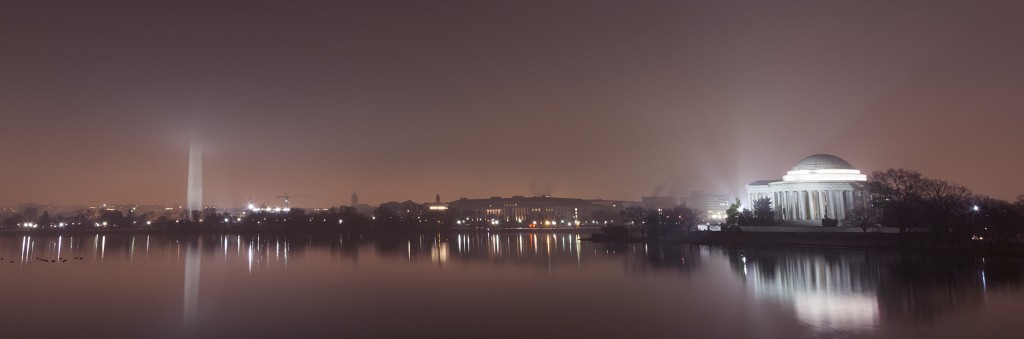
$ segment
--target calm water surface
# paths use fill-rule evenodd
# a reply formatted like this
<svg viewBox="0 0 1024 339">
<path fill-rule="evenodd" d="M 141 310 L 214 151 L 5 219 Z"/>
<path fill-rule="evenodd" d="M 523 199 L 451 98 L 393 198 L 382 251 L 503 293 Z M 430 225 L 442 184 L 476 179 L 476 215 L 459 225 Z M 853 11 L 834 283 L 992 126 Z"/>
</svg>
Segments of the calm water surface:
<svg viewBox="0 0 1024 339">
<path fill-rule="evenodd" d="M 579 337 L 659 338 L 664 337 L 723 338 L 877 337 L 886 338 L 1018 338 L 1024 327 L 1024 260 L 1016 258 L 828 250 L 594 244 L 579 240 L 579 234 L 511 233 L 476 233 L 375 238 L 346 235 L 207 235 L 187 238 L 159 235 L 0 236 L 0 327 L 4 338 L 68 337 L 143 338 L 220 337 L 464 337 L 468 338 Z"/>
</svg>

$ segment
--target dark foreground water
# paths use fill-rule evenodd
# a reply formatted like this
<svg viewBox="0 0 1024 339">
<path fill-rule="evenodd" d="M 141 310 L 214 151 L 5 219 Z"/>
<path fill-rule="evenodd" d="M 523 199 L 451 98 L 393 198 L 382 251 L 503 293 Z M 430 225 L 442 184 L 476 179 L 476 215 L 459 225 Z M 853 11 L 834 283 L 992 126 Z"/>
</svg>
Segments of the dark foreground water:
<svg viewBox="0 0 1024 339">
<path fill-rule="evenodd" d="M 433 235 L 379 238 L 337 235 L 243 235 L 176 237 L 162 235 L 0 236 L 0 338 L 60 337 L 64 338 L 259 337 L 302 338 L 306 337 L 623 338 L 789 338 L 812 337 L 1024 338 L 1024 260 L 1013 258 L 884 253 L 857 251 L 590 244 L 575 234 L 516 233 Z"/>
</svg>

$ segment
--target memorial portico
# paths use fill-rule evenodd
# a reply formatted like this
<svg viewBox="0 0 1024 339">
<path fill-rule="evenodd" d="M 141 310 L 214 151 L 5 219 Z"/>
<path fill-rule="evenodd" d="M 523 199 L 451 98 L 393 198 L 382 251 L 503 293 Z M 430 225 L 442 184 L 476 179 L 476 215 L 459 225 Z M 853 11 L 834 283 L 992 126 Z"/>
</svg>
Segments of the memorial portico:
<svg viewBox="0 0 1024 339">
<path fill-rule="evenodd" d="M 846 220 L 853 209 L 865 206 L 867 201 L 865 189 L 866 176 L 846 161 L 836 156 L 827 154 L 816 154 L 803 159 L 784 176 L 781 181 L 763 180 L 756 181 L 747 185 L 748 205 L 761 198 L 770 198 L 777 218 L 789 224 L 820 225 L 823 218 L 837 219 L 841 221 Z"/>
</svg>

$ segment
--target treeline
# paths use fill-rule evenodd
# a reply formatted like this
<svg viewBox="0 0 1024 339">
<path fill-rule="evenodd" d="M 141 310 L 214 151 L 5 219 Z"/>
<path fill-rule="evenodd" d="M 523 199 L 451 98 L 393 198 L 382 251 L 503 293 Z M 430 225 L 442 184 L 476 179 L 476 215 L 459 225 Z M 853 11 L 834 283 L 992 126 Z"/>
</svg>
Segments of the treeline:
<svg viewBox="0 0 1024 339">
<path fill-rule="evenodd" d="M 772 207 L 771 198 L 761 198 L 752 202 L 752 209 L 740 209 L 741 204 L 738 198 L 726 211 L 726 220 L 721 226 L 725 227 L 734 226 L 762 226 L 773 225 L 777 223 L 776 218 L 776 214 Z"/>
<path fill-rule="evenodd" d="M 51 216 L 47 210 L 40 213 L 33 208 L 0 216 L 0 228 L 11 230 L 87 230 L 146 229 L 176 231 L 258 229 L 328 229 L 352 231 L 369 230 L 401 230 L 405 229 L 432 230 L 451 228 L 456 224 L 455 214 L 444 210 L 439 211 L 431 210 L 424 204 L 408 201 L 383 203 L 368 213 L 362 213 L 354 207 L 344 206 L 313 210 L 294 208 L 283 211 L 249 210 L 237 216 L 210 208 L 187 215 L 179 211 L 164 213 L 135 213 L 133 208 L 124 212 L 112 209 L 82 209 L 70 215 Z"/>
<path fill-rule="evenodd" d="M 391 201 L 372 207 L 362 204 L 360 208 L 342 206 L 325 209 L 301 209 L 297 208 L 268 210 L 265 206 L 238 214 L 232 214 L 211 208 L 201 211 L 193 211 L 190 215 L 179 209 L 155 212 L 136 213 L 134 209 L 123 211 L 112 208 L 94 208 L 82 209 L 68 215 L 50 216 L 49 212 L 43 211 L 42 215 L 33 207 L 17 212 L 0 213 L 0 228 L 9 230 L 56 229 L 78 230 L 101 229 L 211 230 L 308 228 L 350 230 L 401 230 L 405 229 L 428 230 L 457 228 L 476 228 L 481 229 L 538 227 L 543 228 L 572 226 L 565 216 L 555 221 L 551 216 L 542 215 L 518 221 L 509 221 L 499 216 L 475 217 L 459 216 L 455 210 L 430 208 L 441 205 L 409 201 L 399 202 Z M 597 210 L 588 216 L 581 216 L 580 223 L 589 225 L 622 223 L 622 214 L 617 211 Z"/>
<path fill-rule="evenodd" d="M 871 199 L 867 207 L 855 209 L 850 218 L 850 223 L 859 227 L 870 227 L 874 225 L 881 225 L 900 228 L 901 233 L 914 232 L 929 232 L 937 237 L 960 238 L 980 237 L 987 239 L 1001 239 L 1018 238 L 1024 230 L 1024 194 L 1011 202 L 976 194 L 963 186 L 942 180 L 929 178 L 916 171 L 901 169 L 890 169 L 871 173 L 867 186 Z"/>
<path fill-rule="evenodd" d="M 664 240 L 694 230 L 701 216 L 695 211 L 685 206 L 679 206 L 668 209 L 651 209 L 640 207 L 629 207 L 622 210 L 622 218 L 625 225 L 605 227 L 604 234 L 610 237 L 622 239 L 630 237 L 651 240 Z"/>
</svg>

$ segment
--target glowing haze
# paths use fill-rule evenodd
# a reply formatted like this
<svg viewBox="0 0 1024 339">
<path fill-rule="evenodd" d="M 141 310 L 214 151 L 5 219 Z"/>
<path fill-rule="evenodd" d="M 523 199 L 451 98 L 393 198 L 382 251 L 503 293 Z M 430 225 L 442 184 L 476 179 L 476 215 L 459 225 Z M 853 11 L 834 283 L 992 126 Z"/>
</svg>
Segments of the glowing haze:
<svg viewBox="0 0 1024 339">
<path fill-rule="evenodd" d="M 1007 199 L 1024 192 L 1024 159 L 1018 153 L 1024 142 L 1024 62 L 1024 9 L 1019 1 L 816 1 L 800 2 L 760 1 L 469 1 L 236 1 L 31 1 L 3 3 L 0 19 L 0 115 L 3 120 L 0 206 L 29 202 L 61 204 L 124 203 L 184 204 L 190 133 L 203 140 L 206 205 L 243 206 L 247 199 L 270 202 L 287 191 L 299 206 L 345 205 L 354 190 L 364 202 L 445 199 L 533 194 L 635 200 L 660 188 L 662 194 L 684 195 L 693 190 L 738 194 L 749 180 L 780 178 L 797 160 L 814 153 L 837 154 L 864 171 L 900 166 L 965 185 L 977 192 Z"/>
</svg>

